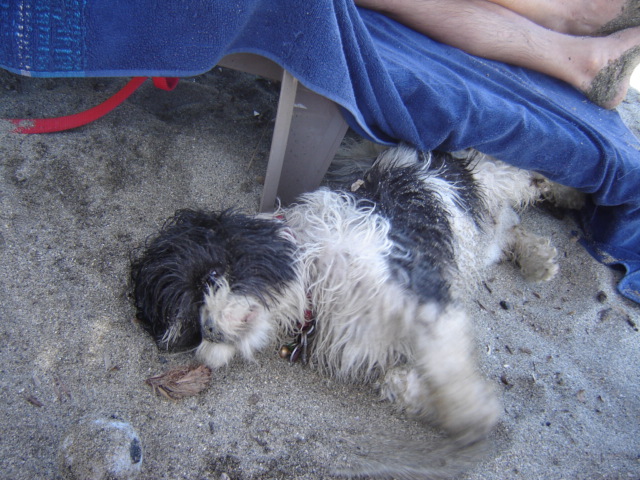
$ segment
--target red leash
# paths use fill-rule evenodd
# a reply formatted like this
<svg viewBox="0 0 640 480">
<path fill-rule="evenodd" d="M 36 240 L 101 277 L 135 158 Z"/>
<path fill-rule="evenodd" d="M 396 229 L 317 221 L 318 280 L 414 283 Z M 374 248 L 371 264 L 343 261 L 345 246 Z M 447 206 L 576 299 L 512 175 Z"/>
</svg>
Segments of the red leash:
<svg viewBox="0 0 640 480">
<path fill-rule="evenodd" d="M 17 127 L 11 133 L 33 134 L 58 132 L 79 127 L 87 124 L 102 117 L 117 107 L 132 94 L 146 81 L 148 77 L 134 77 L 120 90 L 104 102 L 88 110 L 67 116 L 45 119 L 7 119 Z M 154 85 L 158 88 L 169 91 L 174 89 L 178 82 L 178 78 L 168 77 L 153 77 Z"/>
</svg>

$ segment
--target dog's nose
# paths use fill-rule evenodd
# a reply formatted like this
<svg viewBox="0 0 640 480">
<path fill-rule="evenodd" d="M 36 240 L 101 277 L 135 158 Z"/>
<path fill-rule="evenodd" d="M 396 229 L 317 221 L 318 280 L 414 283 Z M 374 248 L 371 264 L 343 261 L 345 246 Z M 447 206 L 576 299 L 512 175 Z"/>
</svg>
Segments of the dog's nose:
<svg viewBox="0 0 640 480">
<path fill-rule="evenodd" d="M 224 336 L 215 326 L 212 321 L 205 321 L 201 329 L 201 334 L 202 332 L 203 339 L 213 343 L 224 343 Z"/>
</svg>

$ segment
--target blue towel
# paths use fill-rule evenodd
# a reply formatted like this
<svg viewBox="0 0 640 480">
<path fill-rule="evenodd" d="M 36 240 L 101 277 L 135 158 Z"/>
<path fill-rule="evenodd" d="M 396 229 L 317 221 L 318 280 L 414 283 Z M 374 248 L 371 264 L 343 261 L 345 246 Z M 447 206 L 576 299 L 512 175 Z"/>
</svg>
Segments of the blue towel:
<svg viewBox="0 0 640 480">
<path fill-rule="evenodd" d="M 427 38 L 375 12 L 356 8 L 351 0 L 276 0 L 184 0 L 176 3 L 151 0 L 0 0 L 0 66 L 13 72 L 40 77 L 119 76 L 194 76 L 208 71 L 226 54 L 244 52 L 260 54 L 282 65 L 308 87 L 338 103 L 351 127 L 370 140 L 390 144 L 403 141 L 423 149 L 457 150 L 473 147 L 517 166 L 539 172 L 554 180 L 592 194 L 593 201 L 580 215 L 589 252 L 605 263 L 624 267 L 627 273 L 618 287 L 622 294 L 640 303 L 640 143 L 624 125 L 617 113 L 597 107 L 567 84 L 535 72 L 475 57 Z"/>
</svg>

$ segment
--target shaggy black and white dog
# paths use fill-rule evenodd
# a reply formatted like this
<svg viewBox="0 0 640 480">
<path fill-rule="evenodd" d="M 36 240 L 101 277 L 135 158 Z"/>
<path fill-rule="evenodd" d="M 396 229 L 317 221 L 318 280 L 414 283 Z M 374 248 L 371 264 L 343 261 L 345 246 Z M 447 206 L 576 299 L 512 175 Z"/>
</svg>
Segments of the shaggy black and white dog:
<svg viewBox="0 0 640 480">
<path fill-rule="evenodd" d="M 471 443 L 484 437 L 496 423 L 500 405 L 475 368 L 467 317 L 458 300 L 479 282 L 483 268 L 504 258 L 517 262 L 526 277 L 534 281 L 548 280 L 556 273 L 555 250 L 547 240 L 522 230 L 516 210 L 537 200 L 549 183 L 527 172 L 479 154 L 460 159 L 446 153 L 422 153 L 404 145 L 382 152 L 361 181 L 355 183 L 350 192 L 323 188 L 302 196 L 296 204 L 269 215 L 248 216 L 232 212 L 180 211 L 152 238 L 132 265 L 132 285 L 138 315 L 163 349 L 197 348 L 197 357 L 212 368 L 224 366 L 237 354 L 248 359 L 278 339 L 299 335 L 310 364 L 333 377 L 351 381 L 369 381 L 378 383 L 384 396 L 416 415 L 436 422 L 452 435 Z"/>
</svg>

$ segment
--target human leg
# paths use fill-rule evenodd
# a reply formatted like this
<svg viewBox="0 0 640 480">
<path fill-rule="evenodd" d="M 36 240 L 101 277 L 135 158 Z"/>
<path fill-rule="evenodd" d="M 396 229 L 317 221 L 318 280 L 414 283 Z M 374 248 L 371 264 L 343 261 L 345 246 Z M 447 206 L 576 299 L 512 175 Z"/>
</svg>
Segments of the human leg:
<svg viewBox="0 0 640 480">
<path fill-rule="evenodd" d="M 616 31 L 640 25 L 640 0 L 486 0 L 514 12 L 546 28 L 562 33 L 581 36 L 592 35 L 607 35 Z M 417 3 L 421 1 L 387 0 L 356 0 L 357 5 L 384 12 L 393 12 L 403 4 Z"/>
<path fill-rule="evenodd" d="M 606 108 L 614 108 L 625 96 L 633 70 L 640 61 L 640 27 L 624 30 L 605 37 L 582 37 L 567 35 L 547 29 L 496 3 L 485 0 L 395 0 L 386 1 L 374 0 L 356 0 L 357 5 L 377 9 L 400 22 L 441 42 L 454 46 L 474 55 L 535 70 L 565 81 L 584 93 L 595 103 Z"/>
<path fill-rule="evenodd" d="M 640 1 L 635 0 L 498 0 L 487 0 L 515 12 L 542 26 L 558 32 L 581 36 L 607 34 L 626 28 L 640 25 Z"/>
</svg>

